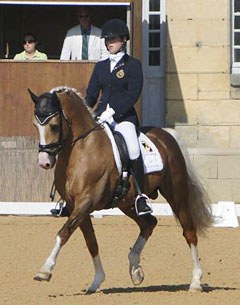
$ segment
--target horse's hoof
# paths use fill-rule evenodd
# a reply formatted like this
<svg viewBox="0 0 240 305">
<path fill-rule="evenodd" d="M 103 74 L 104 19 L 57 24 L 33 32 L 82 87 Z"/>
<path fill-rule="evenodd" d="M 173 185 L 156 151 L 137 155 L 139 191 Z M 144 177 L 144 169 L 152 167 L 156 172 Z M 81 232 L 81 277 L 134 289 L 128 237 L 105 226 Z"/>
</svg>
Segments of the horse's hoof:
<svg viewBox="0 0 240 305">
<path fill-rule="evenodd" d="M 88 288 L 86 291 L 87 294 L 91 294 L 96 292 L 99 291 L 100 286 L 105 279 L 105 274 L 103 273 L 101 274 L 97 277 L 95 278 L 93 282 Z"/>
<path fill-rule="evenodd" d="M 96 292 L 98 292 L 96 291 L 100 288 L 97 287 L 91 286 L 87 288 L 85 292 L 85 294 L 92 294 Z"/>
<path fill-rule="evenodd" d="M 52 274 L 47 272 L 41 272 L 37 274 L 36 274 L 34 278 L 34 280 L 39 281 L 50 281 L 50 280 L 52 276 Z"/>
<path fill-rule="evenodd" d="M 138 268 L 132 268 L 131 273 L 131 277 L 132 283 L 136 286 L 140 285 L 143 282 L 144 278 L 144 274 L 143 270 L 141 266 L 138 266 Z"/>
<path fill-rule="evenodd" d="M 202 285 L 194 284 L 194 283 L 190 285 L 189 292 L 202 292 L 203 290 L 204 289 L 200 286 Z"/>
<path fill-rule="evenodd" d="M 92 289 L 90 286 L 89 288 L 85 290 L 85 295 L 90 295 L 95 293 L 99 291 L 100 291 L 98 287 L 98 289 Z"/>
</svg>

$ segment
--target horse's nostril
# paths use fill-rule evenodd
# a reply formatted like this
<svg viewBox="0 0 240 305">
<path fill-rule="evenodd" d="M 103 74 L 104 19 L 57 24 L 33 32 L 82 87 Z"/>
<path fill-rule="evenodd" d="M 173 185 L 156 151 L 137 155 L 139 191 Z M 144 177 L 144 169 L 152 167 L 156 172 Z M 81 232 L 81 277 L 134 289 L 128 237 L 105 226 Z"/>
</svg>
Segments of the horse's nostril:
<svg viewBox="0 0 240 305">
<path fill-rule="evenodd" d="M 40 167 L 46 169 L 50 169 L 54 166 L 55 162 L 56 161 L 54 156 L 47 154 L 49 153 L 44 152 L 40 152 L 38 158 L 38 163 Z"/>
<path fill-rule="evenodd" d="M 49 163 L 40 163 L 39 166 L 44 169 L 48 169 L 51 168 L 51 164 Z"/>
</svg>

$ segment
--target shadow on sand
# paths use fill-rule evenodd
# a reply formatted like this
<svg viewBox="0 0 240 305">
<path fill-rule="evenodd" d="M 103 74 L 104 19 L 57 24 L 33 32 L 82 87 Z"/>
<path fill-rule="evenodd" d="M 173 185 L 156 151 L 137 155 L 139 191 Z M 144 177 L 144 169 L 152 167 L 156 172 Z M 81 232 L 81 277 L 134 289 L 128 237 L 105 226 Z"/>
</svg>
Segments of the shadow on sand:
<svg viewBox="0 0 240 305">
<path fill-rule="evenodd" d="M 141 292 L 175 292 L 188 291 L 189 289 L 189 284 L 183 284 L 179 285 L 166 285 L 154 286 L 136 287 L 116 288 L 104 289 L 103 288 L 102 293 L 106 294 L 123 293 L 129 293 L 136 292 L 134 293 Z M 203 292 L 207 293 L 212 291 L 221 290 L 236 290 L 239 288 L 231 287 L 216 287 L 208 286 L 207 284 L 203 284 L 202 286 L 203 288 Z"/>
<path fill-rule="evenodd" d="M 184 291 L 188 292 L 189 288 L 189 284 L 182 284 L 180 285 L 166 285 L 154 286 L 132 287 L 118 287 L 99 290 L 97 293 L 100 293 L 108 295 L 109 294 L 120 294 L 144 292 L 152 293 L 153 292 L 180 292 Z M 215 286 L 215 287 L 207 285 L 208 284 L 204 284 L 202 285 L 203 289 L 203 293 L 208 293 L 214 291 L 232 291 L 239 290 L 238 288 L 232 287 L 223 287 Z M 57 298 L 58 297 L 66 297 L 79 296 L 91 294 L 92 293 L 88 293 L 85 291 L 80 291 L 82 292 L 71 294 L 70 294 L 49 295 L 49 297 Z"/>
</svg>

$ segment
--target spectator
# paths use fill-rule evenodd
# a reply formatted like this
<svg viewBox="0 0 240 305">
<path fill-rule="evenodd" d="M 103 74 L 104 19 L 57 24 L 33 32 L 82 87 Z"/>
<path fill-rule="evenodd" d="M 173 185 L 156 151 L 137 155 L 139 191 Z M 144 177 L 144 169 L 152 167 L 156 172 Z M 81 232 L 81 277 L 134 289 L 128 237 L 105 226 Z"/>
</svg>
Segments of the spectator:
<svg viewBox="0 0 240 305">
<path fill-rule="evenodd" d="M 47 60 L 47 56 L 45 53 L 39 52 L 36 48 L 37 44 L 37 40 L 35 35 L 31 33 L 28 33 L 24 35 L 23 43 L 24 51 L 15 55 L 14 58 L 14 60 Z"/>
<path fill-rule="evenodd" d="M 82 6 L 77 9 L 77 16 L 79 24 L 68 30 L 67 34 L 64 41 L 63 46 L 61 53 L 60 60 L 95 60 L 99 61 L 108 57 L 108 52 L 106 48 L 104 43 L 104 39 L 101 39 L 101 29 L 93 25 L 92 24 L 90 7 Z"/>
</svg>

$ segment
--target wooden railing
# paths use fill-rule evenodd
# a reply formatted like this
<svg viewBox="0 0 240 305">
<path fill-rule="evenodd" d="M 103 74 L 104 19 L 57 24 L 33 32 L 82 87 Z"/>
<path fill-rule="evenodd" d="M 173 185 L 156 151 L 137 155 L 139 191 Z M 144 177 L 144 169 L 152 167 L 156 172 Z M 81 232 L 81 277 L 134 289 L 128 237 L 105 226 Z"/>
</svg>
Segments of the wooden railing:
<svg viewBox="0 0 240 305">
<path fill-rule="evenodd" d="M 91 73 L 96 62 L 83 61 L 79 62 L 71 61 L 50 61 L 52 60 L 38 62 L 34 61 L 28 62 L 24 61 L 2 60 L 0 63 L 0 137 L 23 136 L 34 136 L 35 132 L 32 126 L 33 106 L 27 90 L 29 88 L 38 95 L 48 91 L 54 87 L 65 85 L 78 89 L 84 95 Z"/>
</svg>

